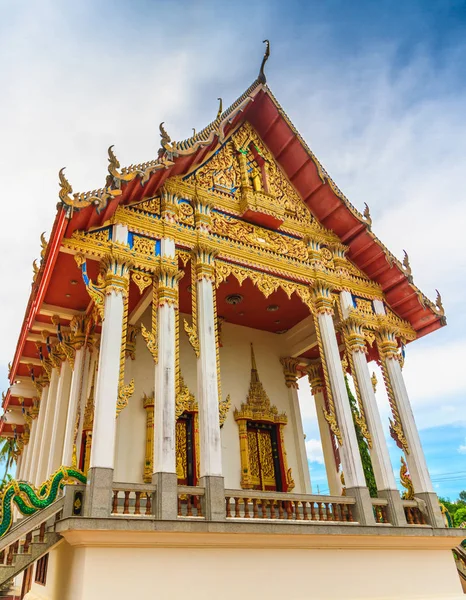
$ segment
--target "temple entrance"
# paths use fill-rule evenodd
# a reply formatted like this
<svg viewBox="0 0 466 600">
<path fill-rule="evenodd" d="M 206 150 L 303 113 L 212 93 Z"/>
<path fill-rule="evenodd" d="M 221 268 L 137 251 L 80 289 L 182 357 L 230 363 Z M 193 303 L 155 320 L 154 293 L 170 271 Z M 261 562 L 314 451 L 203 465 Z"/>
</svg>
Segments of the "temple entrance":
<svg viewBox="0 0 466 600">
<path fill-rule="evenodd" d="M 276 407 L 271 404 L 259 378 L 253 348 L 251 343 L 251 378 L 247 402 L 241 404 L 241 409 L 234 410 L 234 418 L 238 425 L 241 457 L 241 488 L 246 489 L 267 490 L 285 492 L 291 491 L 295 486 L 291 473 L 291 468 L 288 468 L 283 436 L 283 428 L 287 423 L 287 416 L 283 413 L 279 413 Z"/>
<path fill-rule="evenodd" d="M 180 485 L 194 486 L 197 482 L 195 458 L 196 451 L 194 441 L 194 414 L 185 412 L 178 419 L 176 423 L 176 468 L 178 483 Z"/>
<path fill-rule="evenodd" d="M 251 475 L 251 482 L 254 489 L 260 490 L 283 491 L 281 477 L 280 461 L 276 426 L 262 423 L 247 422 L 247 429 Z"/>
</svg>

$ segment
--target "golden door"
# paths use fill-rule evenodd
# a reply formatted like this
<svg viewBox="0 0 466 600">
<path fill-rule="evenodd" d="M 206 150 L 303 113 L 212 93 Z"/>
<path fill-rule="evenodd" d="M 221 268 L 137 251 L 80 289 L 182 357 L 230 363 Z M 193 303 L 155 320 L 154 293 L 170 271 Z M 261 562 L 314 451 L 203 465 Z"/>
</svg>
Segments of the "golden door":
<svg viewBox="0 0 466 600">
<path fill-rule="evenodd" d="M 276 432 L 274 426 L 260 425 L 252 423 L 248 423 L 248 439 L 250 470 L 253 487 L 253 489 L 280 491 L 281 487 Z"/>
<path fill-rule="evenodd" d="M 185 413 L 179 417 L 176 423 L 176 468 L 178 483 L 180 485 L 196 485 L 197 482 L 195 456 L 196 452 L 194 445 L 194 433 L 193 431 L 194 421 L 192 413 Z"/>
</svg>

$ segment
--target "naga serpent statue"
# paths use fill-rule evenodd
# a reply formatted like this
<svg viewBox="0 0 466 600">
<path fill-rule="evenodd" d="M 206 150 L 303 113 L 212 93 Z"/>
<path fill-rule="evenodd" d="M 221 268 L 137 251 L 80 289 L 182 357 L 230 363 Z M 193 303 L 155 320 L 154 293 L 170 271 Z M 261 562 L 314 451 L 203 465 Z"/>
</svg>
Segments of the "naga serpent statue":
<svg viewBox="0 0 466 600">
<path fill-rule="evenodd" d="M 75 468 L 65 467 L 60 467 L 52 476 L 37 489 L 28 482 L 22 481 L 12 480 L 5 486 L 0 494 L 0 538 L 4 536 L 10 529 L 13 521 L 12 506 L 14 502 L 22 514 L 29 516 L 51 505 L 56 499 L 59 492 L 63 489 L 64 485 L 74 480 L 81 483 L 86 483 L 87 479 L 83 472 Z"/>
</svg>

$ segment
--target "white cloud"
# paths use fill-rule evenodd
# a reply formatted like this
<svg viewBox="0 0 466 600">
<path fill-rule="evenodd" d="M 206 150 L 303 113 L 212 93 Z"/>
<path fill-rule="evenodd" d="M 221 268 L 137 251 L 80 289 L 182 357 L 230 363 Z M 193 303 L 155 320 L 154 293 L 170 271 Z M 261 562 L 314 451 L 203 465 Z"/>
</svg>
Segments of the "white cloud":
<svg viewBox="0 0 466 600">
<path fill-rule="evenodd" d="M 458 448 L 458 452 L 461 454 L 466 454 L 466 437 L 465 440 L 465 444 L 463 445 L 462 443 Z"/>
<path fill-rule="evenodd" d="M 305 442 L 306 450 L 307 457 L 310 462 L 316 462 L 320 464 L 324 464 L 324 460 L 322 448 L 320 441 L 316 439 L 310 439 Z"/>
</svg>

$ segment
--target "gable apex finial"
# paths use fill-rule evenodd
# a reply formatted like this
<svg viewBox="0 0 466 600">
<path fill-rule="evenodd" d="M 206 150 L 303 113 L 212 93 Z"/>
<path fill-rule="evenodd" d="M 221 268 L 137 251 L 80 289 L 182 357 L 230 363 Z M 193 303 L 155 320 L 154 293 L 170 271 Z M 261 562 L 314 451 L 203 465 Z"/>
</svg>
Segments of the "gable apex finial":
<svg viewBox="0 0 466 600">
<path fill-rule="evenodd" d="M 265 64 L 267 61 L 270 55 L 270 43 L 268 39 L 262 40 L 264 41 L 262 42 L 266 44 L 266 47 L 263 59 L 261 64 L 260 71 L 258 77 L 258 81 L 263 84 L 267 83 L 266 82 L 266 78 L 264 70 Z"/>
</svg>

